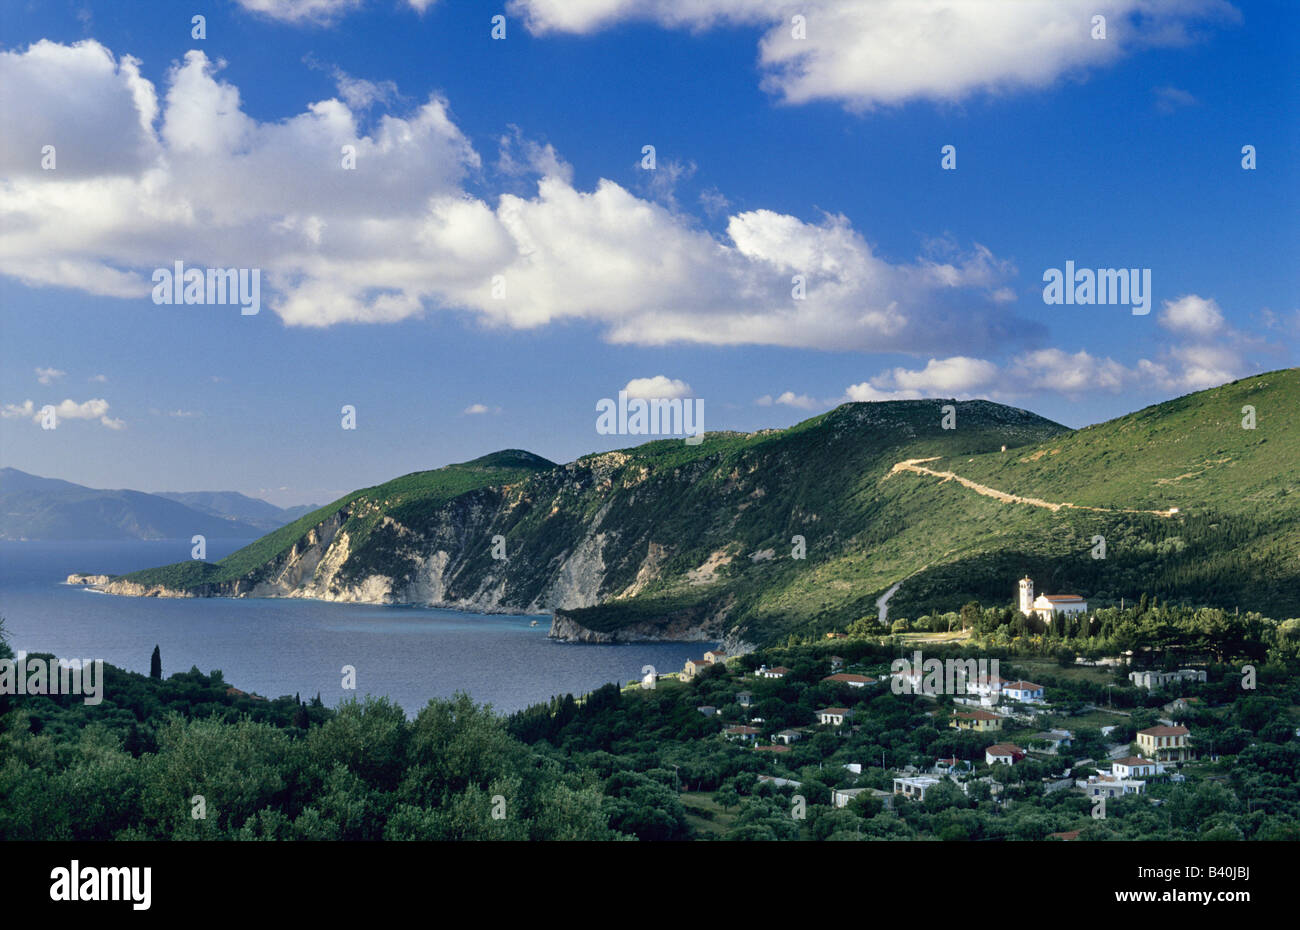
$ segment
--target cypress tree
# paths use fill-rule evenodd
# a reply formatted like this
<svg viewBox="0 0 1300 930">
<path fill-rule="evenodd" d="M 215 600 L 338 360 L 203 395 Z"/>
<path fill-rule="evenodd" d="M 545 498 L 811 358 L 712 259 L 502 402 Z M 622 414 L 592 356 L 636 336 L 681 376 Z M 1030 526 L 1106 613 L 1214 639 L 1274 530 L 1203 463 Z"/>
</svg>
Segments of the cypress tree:
<svg viewBox="0 0 1300 930">
<path fill-rule="evenodd" d="M 162 679 L 162 672 L 161 659 L 159 646 L 155 645 L 150 662 L 150 677 L 154 679 Z"/>
</svg>

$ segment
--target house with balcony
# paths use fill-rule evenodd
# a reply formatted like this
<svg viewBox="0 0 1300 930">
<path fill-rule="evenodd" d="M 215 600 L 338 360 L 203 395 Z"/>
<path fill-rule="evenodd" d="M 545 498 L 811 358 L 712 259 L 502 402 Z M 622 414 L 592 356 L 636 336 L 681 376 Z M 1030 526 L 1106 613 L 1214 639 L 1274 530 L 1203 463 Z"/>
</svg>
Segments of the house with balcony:
<svg viewBox="0 0 1300 930">
<path fill-rule="evenodd" d="M 1173 726 L 1159 725 L 1136 732 L 1136 741 L 1142 756 L 1164 763 L 1169 762 L 1181 763 L 1195 758 L 1195 752 L 1190 742 L 1190 732 L 1187 727 L 1180 725 Z"/>
</svg>

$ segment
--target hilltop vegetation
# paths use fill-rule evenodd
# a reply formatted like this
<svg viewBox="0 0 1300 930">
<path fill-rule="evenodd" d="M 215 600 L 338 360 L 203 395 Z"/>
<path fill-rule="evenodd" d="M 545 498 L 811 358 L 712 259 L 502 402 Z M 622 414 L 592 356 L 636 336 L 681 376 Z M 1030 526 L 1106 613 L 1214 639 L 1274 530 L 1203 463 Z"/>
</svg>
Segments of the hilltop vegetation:
<svg viewBox="0 0 1300 930">
<path fill-rule="evenodd" d="M 520 450 L 506 450 L 465 463 L 406 475 L 374 487 L 358 490 L 326 506 L 313 511 L 259 539 L 215 563 L 189 561 L 123 575 L 123 580 L 146 584 L 158 584 L 181 590 L 245 579 L 255 582 L 263 576 L 269 564 L 299 544 L 315 527 L 343 512 L 348 515 L 343 527 L 355 542 L 354 551 L 364 552 L 371 532 L 389 510 L 408 520 L 418 519 L 421 513 L 431 511 L 464 494 L 477 489 L 519 481 L 537 471 L 554 467 L 554 463 Z"/>
<path fill-rule="evenodd" d="M 1300 402 L 1300 370 L 1259 375 L 1075 432 L 1023 410 L 983 401 L 904 401 L 847 404 L 785 430 L 709 434 L 699 446 L 664 439 L 559 466 L 516 449 L 350 494 L 210 566 L 182 563 L 125 577 L 202 594 L 244 593 L 294 562 L 322 566 L 301 582 L 319 596 L 442 604 L 490 610 L 555 610 L 566 622 L 602 635 L 642 637 L 669 630 L 771 643 L 791 634 L 833 630 L 877 614 L 876 599 L 900 581 L 889 609 L 911 615 L 953 609 L 973 598 L 989 604 L 1010 602 L 1015 579 L 1029 572 L 1040 591 L 1081 593 L 1097 608 L 1149 593 L 1168 601 L 1292 615 L 1300 610 L 1300 423 L 1291 414 Z M 959 476 L 965 483 L 894 466 L 923 459 L 933 472 Z M 507 559 L 494 558 L 491 539 L 503 537 Z M 1245 405 L 1255 408 L 1254 429 L 1242 428 Z M 955 406 L 955 428 L 945 429 L 943 407 Z"/>
</svg>

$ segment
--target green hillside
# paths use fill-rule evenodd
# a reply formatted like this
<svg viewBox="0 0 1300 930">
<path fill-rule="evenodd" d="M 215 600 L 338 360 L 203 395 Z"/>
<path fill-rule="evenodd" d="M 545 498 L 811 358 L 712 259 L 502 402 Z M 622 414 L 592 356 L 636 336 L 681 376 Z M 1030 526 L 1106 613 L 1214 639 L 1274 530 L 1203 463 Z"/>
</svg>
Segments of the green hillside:
<svg viewBox="0 0 1300 930">
<path fill-rule="evenodd" d="M 424 509 L 436 509 L 454 498 L 479 488 L 519 481 L 540 470 L 555 468 L 554 463 L 522 450 L 506 450 L 468 462 L 433 470 L 412 473 L 374 487 L 355 491 L 268 534 L 215 563 L 188 561 L 123 575 L 121 579 L 144 584 L 156 584 L 181 589 L 248 578 L 255 580 L 268 564 L 302 542 L 309 532 L 323 522 L 342 512 L 349 513 L 342 527 L 362 546 L 385 511 L 392 509 L 414 516 Z"/>
<path fill-rule="evenodd" d="M 380 578 L 393 602 L 421 602 L 435 586 L 442 601 L 494 609 L 556 609 L 588 630 L 725 628 L 754 641 L 773 641 L 789 633 L 829 631 L 877 614 L 876 598 L 901 581 L 889 604 L 891 618 L 957 608 L 973 598 L 987 605 L 1010 604 L 1018 577 L 1029 572 L 1041 592 L 1084 594 L 1095 607 L 1154 593 L 1163 600 L 1257 610 L 1280 616 L 1300 615 L 1299 425 L 1291 414 L 1300 399 L 1300 371 L 1273 372 L 1168 402 L 1076 432 L 1029 412 L 985 401 L 905 401 L 847 404 L 785 430 L 709 434 L 699 446 L 664 439 L 558 466 L 525 452 L 510 450 L 352 493 L 210 566 L 187 563 L 136 573 L 128 579 L 210 594 L 231 593 L 222 583 L 256 580 L 329 520 L 340 520 L 348 543 L 325 582 L 329 590 L 352 590 Z M 505 536 L 508 561 L 493 559 L 488 540 Z M 1243 405 L 1255 407 L 1255 429 L 1242 429 Z M 955 429 L 943 429 L 943 406 L 956 407 Z"/>
</svg>

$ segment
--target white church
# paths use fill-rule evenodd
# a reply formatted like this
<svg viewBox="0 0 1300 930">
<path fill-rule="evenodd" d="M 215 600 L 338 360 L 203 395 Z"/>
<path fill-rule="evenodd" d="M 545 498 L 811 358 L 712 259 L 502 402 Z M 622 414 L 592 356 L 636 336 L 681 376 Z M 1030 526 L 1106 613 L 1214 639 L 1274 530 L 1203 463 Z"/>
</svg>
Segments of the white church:
<svg viewBox="0 0 1300 930">
<path fill-rule="evenodd" d="M 1087 611 L 1087 601 L 1079 595 L 1040 595 L 1035 599 L 1033 581 L 1027 576 L 1019 580 L 1019 608 L 1025 616 L 1037 615 L 1041 620 L 1050 623 L 1057 618 Z"/>
</svg>

